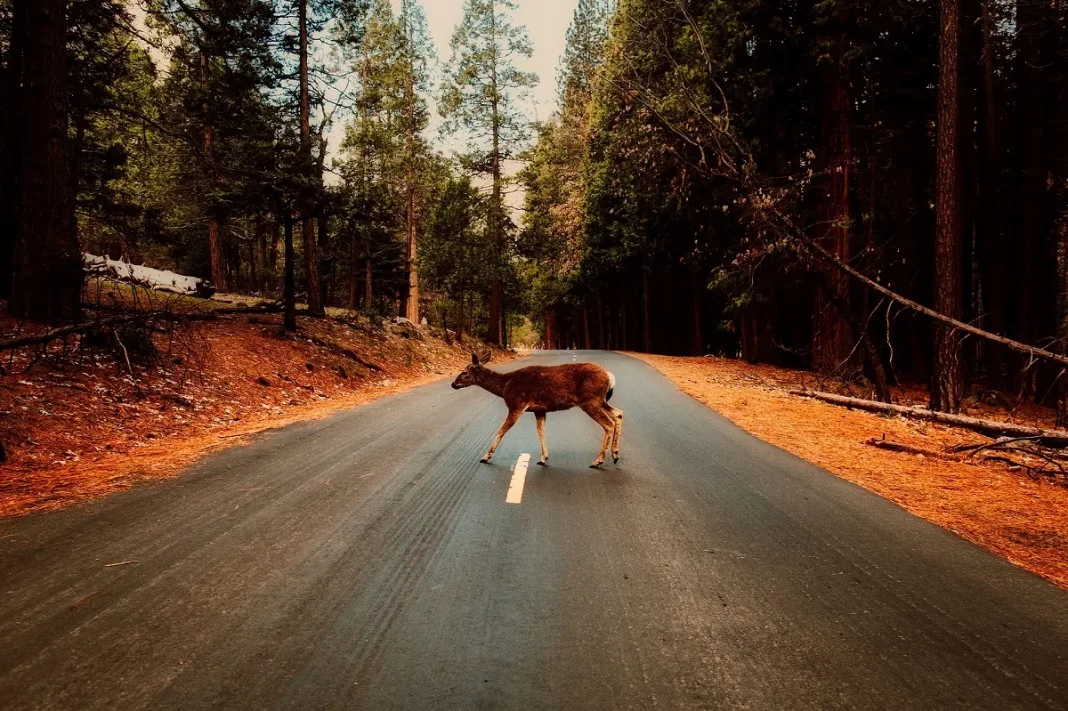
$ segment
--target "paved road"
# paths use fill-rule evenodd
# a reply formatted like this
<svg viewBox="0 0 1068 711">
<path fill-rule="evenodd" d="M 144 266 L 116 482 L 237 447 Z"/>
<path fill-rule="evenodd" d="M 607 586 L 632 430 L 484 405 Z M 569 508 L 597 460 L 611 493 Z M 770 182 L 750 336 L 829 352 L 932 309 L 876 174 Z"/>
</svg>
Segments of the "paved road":
<svg viewBox="0 0 1068 711">
<path fill-rule="evenodd" d="M 214 456 L 183 477 L 77 508 L 0 523 L 0 708 L 680 709 L 1068 708 L 1068 594 L 842 480 L 752 438 L 682 394 L 648 366 L 617 354 L 579 354 L 608 366 L 619 379 L 613 403 L 626 411 L 620 464 L 588 470 L 601 430 L 578 411 L 548 416 L 551 468 L 531 467 L 520 504 L 505 504 L 512 466 L 522 452 L 539 456 L 533 416 L 527 414 L 505 439 L 492 466 L 476 462 L 505 412 L 501 401 L 474 388 L 454 393 L 445 381 L 336 416 L 266 434 L 253 444 Z M 569 362 L 575 355 L 555 353 L 526 361 Z"/>
</svg>

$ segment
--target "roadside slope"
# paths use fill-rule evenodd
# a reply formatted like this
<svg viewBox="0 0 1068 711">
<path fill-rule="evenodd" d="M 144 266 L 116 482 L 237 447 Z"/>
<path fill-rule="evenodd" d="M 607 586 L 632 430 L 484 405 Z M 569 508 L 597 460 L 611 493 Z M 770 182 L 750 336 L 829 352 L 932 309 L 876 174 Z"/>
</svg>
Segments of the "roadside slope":
<svg viewBox="0 0 1068 711">
<path fill-rule="evenodd" d="M 974 433 L 927 422 L 920 422 L 866 413 L 789 395 L 787 389 L 800 385 L 801 373 L 718 358 L 687 358 L 628 353 L 658 369 L 680 389 L 758 437 L 892 501 L 912 513 L 948 529 L 1019 566 L 1068 589 L 1068 487 L 1047 477 L 1034 478 L 997 462 L 952 461 L 883 450 L 864 443 L 870 438 L 884 438 L 928 450 L 985 440 Z"/>
<path fill-rule="evenodd" d="M 6 449 L 7 461 L 0 465 L 0 517 L 50 509 L 128 488 L 138 481 L 174 475 L 203 454 L 241 442 L 244 435 L 306 419 L 316 418 L 454 373 L 469 359 L 469 344 L 449 344 L 426 328 L 388 324 L 349 315 L 346 320 L 301 318 L 295 335 L 283 332 L 279 315 L 224 315 L 216 320 L 182 326 L 174 343 L 157 341 L 158 355 L 127 367 L 124 356 L 84 341 L 65 354 L 56 346 L 46 352 L 15 352 L 0 376 L 0 440 Z"/>
</svg>

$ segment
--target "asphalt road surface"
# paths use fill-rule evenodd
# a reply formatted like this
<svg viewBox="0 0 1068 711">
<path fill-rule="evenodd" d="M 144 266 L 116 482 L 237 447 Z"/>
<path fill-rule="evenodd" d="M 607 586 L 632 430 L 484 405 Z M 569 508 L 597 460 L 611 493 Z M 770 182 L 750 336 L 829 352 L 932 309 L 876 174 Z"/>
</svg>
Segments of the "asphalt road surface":
<svg viewBox="0 0 1068 711">
<path fill-rule="evenodd" d="M 182 477 L 62 511 L 0 522 L 0 708 L 726 709 L 1068 708 L 1068 594 L 845 481 L 754 439 L 678 391 L 649 366 L 619 354 L 578 353 L 611 369 L 619 380 L 612 403 L 626 411 L 620 464 L 590 470 L 602 431 L 579 410 L 548 415 L 549 468 L 530 466 L 519 504 L 505 503 L 514 464 L 524 453 L 539 457 L 534 416 L 524 415 L 487 466 L 477 461 L 506 412 L 502 401 L 476 388 L 454 392 L 445 381 L 320 421 L 276 431 L 209 459 Z M 513 364 L 572 362 L 577 354 L 556 352 Z"/>
</svg>

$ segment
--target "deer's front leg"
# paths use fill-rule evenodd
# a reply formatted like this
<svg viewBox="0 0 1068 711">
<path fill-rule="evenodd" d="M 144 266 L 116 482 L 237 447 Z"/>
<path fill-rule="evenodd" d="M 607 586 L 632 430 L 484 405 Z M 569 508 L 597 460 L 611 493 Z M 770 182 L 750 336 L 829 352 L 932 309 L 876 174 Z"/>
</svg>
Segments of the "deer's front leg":
<svg viewBox="0 0 1068 711">
<path fill-rule="evenodd" d="M 510 411 L 499 429 L 495 438 L 489 448 L 486 454 L 479 460 L 484 463 L 489 462 L 503 437 L 517 421 L 523 412 L 523 410 L 518 410 L 514 411 Z"/>
<path fill-rule="evenodd" d="M 541 449 L 542 456 L 538 463 L 540 465 L 546 465 L 548 454 L 544 432 L 546 420 L 546 413 L 542 411 L 535 412 L 537 428 Z"/>
</svg>

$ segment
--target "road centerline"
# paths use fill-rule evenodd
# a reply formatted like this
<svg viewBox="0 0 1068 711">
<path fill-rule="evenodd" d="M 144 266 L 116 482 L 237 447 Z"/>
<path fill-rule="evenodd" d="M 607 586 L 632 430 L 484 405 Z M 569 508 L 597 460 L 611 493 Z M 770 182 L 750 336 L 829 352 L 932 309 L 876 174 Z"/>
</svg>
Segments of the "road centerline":
<svg viewBox="0 0 1068 711">
<path fill-rule="evenodd" d="M 528 469 L 530 458 L 530 453 L 521 453 L 513 469 L 513 474 L 506 495 L 506 503 L 513 504 L 521 504 L 526 474 Z"/>
</svg>

